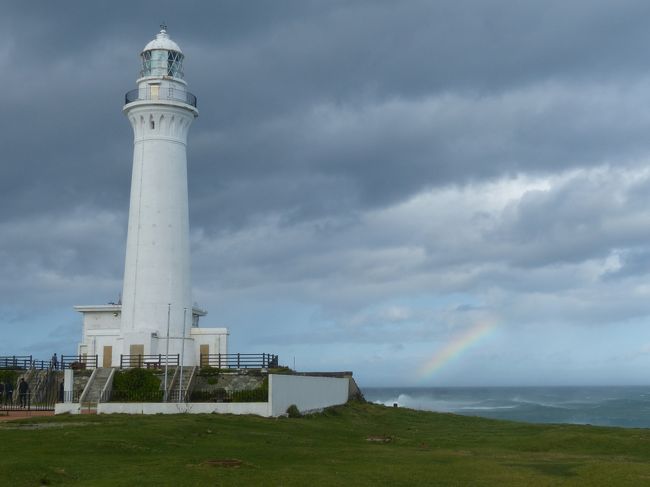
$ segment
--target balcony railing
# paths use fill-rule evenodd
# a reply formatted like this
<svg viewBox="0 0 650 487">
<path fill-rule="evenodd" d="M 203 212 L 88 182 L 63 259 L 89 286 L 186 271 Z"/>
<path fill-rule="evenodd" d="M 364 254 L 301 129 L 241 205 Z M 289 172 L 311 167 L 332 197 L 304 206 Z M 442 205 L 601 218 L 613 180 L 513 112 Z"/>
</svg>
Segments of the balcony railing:
<svg viewBox="0 0 650 487">
<path fill-rule="evenodd" d="M 120 357 L 120 368 L 148 368 L 161 369 L 166 365 L 175 367 L 180 365 L 180 354 L 166 355 L 162 354 L 150 355 L 137 354 L 133 355 L 126 355 L 122 354 Z"/>
<path fill-rule="evenodd" d="M 278 367 L 278 355 L 265 353 L 259 354 L 200 354 L 200 367 L 210 367 L 222 369 L 236 369 L 261 368 Z"/>
<path fill-rule="evenodd" d="M 157 100 L 168 101 L 177 101 L 197 108 L 197 99 L 195 95 L 186 91 L 173 88 L 174 87 L 163 87 L 156 85 L 135 89 L 126 93 L 125 98 L 125 105 L 131 103 L 139 101 L 153 101 Z"/>
</svg>

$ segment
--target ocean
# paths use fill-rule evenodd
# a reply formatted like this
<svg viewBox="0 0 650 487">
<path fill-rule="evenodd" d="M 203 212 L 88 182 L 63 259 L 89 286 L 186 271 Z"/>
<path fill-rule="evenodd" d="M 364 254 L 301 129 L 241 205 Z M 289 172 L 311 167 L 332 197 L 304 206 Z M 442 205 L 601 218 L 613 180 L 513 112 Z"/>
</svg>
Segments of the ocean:
<svg viewBox="0 0 650 487">
<path fill-rule="evenodd" d="M 403 387 L 381 388 L 374 387 L 361 388 L 367 401 L 391 406 L 396 403 L 400 407 L 405 407 L 415 409 L 534 423 L 558 423 L 650 428 L 650 387 L 636 386 L 615 386 L 611 387 L 453 387 L 413 388 Z"/>
</svg>

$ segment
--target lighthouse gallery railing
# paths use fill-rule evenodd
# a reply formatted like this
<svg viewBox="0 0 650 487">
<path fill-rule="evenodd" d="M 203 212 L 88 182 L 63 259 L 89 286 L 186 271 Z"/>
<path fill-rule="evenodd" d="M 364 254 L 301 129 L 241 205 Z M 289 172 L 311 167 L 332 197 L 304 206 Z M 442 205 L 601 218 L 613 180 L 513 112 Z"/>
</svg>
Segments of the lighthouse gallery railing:
<svg viewBox="0 0 650 487">
<path fill-rule="evenodd" d="M 195 95 L 186 91 L 173 88 L 174 87 L 163 87 L 156 85 L 145 87 L 132 90 L 126 93 L 125 98 L 125 104 L 132 103 L 138 101 L 152 101 L 159 100 L 176 101 L 188 104 L 194 107 L 197 107 L 197 99 Z"/>
</svg>

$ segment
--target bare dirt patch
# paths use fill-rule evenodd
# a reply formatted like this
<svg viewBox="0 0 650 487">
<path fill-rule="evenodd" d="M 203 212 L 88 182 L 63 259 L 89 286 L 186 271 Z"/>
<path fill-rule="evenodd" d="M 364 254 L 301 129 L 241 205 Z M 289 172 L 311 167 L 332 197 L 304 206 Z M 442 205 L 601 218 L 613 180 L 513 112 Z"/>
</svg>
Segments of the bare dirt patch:
<svg viewBox="0 0 650 487">
<path fill-rule="evenodd" d="M 366 441 L 370 442 L 381 443 L 389 443 L 394 440 L 393 439 L 392 437 L 388 436 L 370 436 L 366 438 Z"/>
</svg>

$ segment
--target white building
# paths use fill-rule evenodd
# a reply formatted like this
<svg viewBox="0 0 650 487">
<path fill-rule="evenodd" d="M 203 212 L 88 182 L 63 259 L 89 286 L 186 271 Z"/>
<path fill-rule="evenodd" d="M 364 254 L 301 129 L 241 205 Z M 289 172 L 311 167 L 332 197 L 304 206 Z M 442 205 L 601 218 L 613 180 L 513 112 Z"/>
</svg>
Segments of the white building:
<svg viewBox="0 0 650 487">
<path fill-rule="evenodd" d="M 189 225 L 186 146 L 189 127 L 198 114 L 196 97 L 189 92 L 183 77 L 183 54 L 179 46 L 168 36 L 165 25 L 154 39 L 145 46 L 141 54 L 142 68 L 136 89 L 127 93 L 123 110 L 134 131 L 134 152 L 124 278 L 121 304 L 75 307 L 83 316 L 83 336 L 78 350 L 80 355 L 98 355 L 100 366 L 120 366 L 120 356 L 180 355 L 184 365 L 198 365 L 202 355 L 227 352 L 227 328 L 198 328 L 199 319 L 207 313 L 193 305 L 191 295 Z"/>
</svg>

